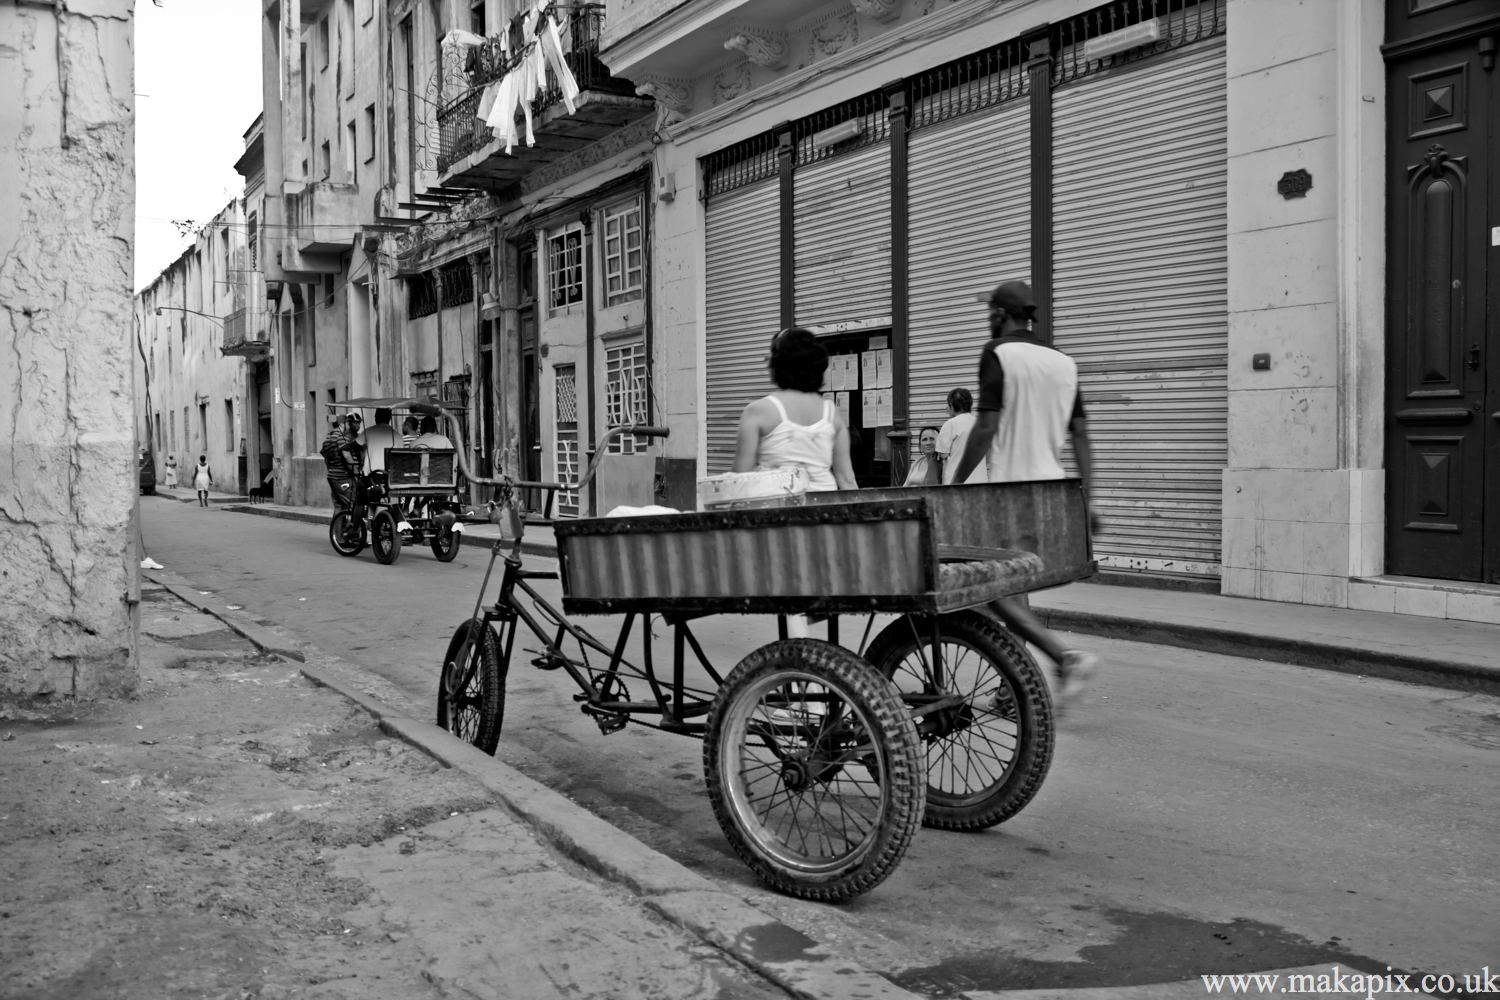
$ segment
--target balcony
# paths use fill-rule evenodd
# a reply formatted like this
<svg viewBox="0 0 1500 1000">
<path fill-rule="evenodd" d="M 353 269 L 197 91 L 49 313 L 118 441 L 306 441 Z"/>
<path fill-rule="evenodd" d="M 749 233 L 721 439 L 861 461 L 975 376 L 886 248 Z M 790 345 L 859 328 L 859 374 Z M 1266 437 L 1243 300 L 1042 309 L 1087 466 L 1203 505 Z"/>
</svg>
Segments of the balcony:
<svg viewBox="0 0 1500 1000">
<path fill-rule="evenodd" d="M 242 308 L 229 313 L 224 319 L 224 339 L 221 355 L 245 357 L 255 361 L 262 360 L 269 356 L 270 345 L 269 322 L 270 314 L 264 310 L 256 308 Z"/>
<path fill-rule="evenodd" d="M 439 137 L 437 164 L 441 185 L 500 188 L 652 112 L 653 101 L 636 96 L 633 83 L 612 77 L 597 55 L 605 16 L 603 4 L 554 4 L 564 59 L 579 88 L 574 114 L 568 113 L 556 78 L 549 65 L 543 90 L 532 102 L 534 146 L 524 144 L 524 126 L 517 127 L 523 138 L 508 155 L 492 129 L 476 117 L 486 88 L 513 71 L 527 53 L 512 46 L 512 56 L 505 56 L 497 36 L 472 49 L 467 72 L 470 89 L 438 111 Z M 519 28 L 513 23 L 510 38 L 519 38 Z"/>
</svg>

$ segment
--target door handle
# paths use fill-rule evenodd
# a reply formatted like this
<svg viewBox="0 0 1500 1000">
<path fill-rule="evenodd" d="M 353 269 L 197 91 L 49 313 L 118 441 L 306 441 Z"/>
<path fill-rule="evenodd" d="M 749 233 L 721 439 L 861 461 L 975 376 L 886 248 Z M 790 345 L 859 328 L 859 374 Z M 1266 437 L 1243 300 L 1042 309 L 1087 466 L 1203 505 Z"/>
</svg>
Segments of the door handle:
<svg viewBox="0 0 1500 1000">
<path fill-rule="evenodd" d="M 1469 353 L 1468 368 L 1472 371 L 1478 371 L 1481 366 L 1481 353 L 1479 344 L 1475 344 L 1471 346 Z"/>
</svg>

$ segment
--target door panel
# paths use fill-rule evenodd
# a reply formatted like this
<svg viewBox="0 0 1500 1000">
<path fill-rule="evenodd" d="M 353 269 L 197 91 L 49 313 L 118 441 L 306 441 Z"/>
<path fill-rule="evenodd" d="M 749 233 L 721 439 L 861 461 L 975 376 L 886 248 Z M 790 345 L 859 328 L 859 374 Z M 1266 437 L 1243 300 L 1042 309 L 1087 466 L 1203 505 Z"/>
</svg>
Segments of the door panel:
<svg viewBox="0 0 1500 1000">
<path fill-rule="evenodd" d="M 1485 451 L 1498 426 L 1485 418 L 1486 368 L 1492 365 L 1487 309 L 1488 206 L 1493 184 L 1492 122 L 1493 75 L 1480 69 L 1477 44 L 1472 38 L 1409 58 L 1390 66 L 1389 290 L 1390 380 L 1388 434 L 1388 568 L 1391 573 L 1463 580 L 1494 579 L 1498 566 L 1485 558 L 1486 534 L 1500 534 L 1499 502 L 1485 494 Z"/>
</svg>

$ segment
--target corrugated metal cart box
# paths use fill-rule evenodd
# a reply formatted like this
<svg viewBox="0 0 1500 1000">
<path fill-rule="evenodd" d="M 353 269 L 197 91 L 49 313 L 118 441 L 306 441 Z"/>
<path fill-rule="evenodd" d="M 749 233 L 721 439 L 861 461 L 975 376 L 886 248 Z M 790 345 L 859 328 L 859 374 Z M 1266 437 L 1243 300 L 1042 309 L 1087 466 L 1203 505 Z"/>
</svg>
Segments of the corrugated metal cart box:
<svg viewBox="0 0 1500 1000">
<path fill-rule="evenodd" d="M 1054 482 L 812 494 L 804 505 L 712 512 L 558 522 L 555 527 L 567 613 L 768 613 L 941 612 L 1092 575 L 1081 485 L 1075 482 Z"/>
</svg>

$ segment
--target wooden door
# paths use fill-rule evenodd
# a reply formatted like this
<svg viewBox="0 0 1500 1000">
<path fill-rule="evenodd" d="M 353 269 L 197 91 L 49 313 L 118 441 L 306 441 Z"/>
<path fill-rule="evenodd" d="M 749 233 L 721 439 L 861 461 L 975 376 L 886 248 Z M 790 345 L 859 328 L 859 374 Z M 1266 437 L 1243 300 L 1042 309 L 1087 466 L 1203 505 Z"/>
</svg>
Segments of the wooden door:
<svg viewBox="0 0 1500 1000">
<path fill-rule="evenodd" d="M 1388 416 L 1387 421 L 1388 571 L 1395 574 L 1463 580 L 1494 580 L 1500 570 L 1500 423 L 1490 415 L 1500 410 L 1500 345 L 1494 337 L 1490 285 L 1493 272 L 1488 203 L 1494 195 L 1495 133 L 1494 71 L 1483 68 L 1477 40 L 1471 38 L 1393 61 L 1389 68 Z"/>
</svg>

